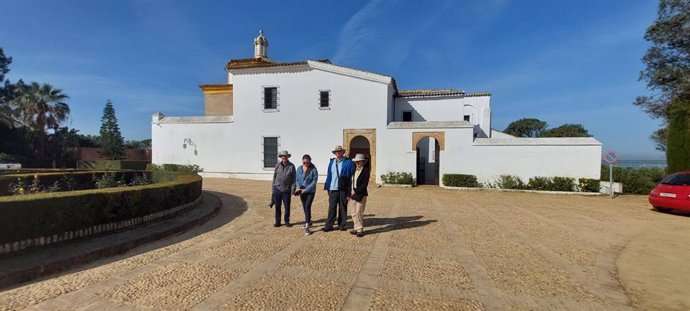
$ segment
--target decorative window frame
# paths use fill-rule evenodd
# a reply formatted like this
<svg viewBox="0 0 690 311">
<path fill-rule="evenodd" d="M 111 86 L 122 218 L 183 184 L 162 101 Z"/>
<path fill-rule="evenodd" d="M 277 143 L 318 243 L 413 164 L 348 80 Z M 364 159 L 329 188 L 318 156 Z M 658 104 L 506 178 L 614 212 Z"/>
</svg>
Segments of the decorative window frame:
<svg viewBox="0 0 690 311">
<path fill-rule="evenodd" d="M 277 85 L 262 85 L 261 88 L 261 108 L 263 112 L 279 112 L 280 110 L 280 87 Z M 265 108 L 265 92 L 266 88 L 276 88 L 276 108 Z"/>
<path fill-rule="evenodd" d="M 332 93 L 330 89 L 320 89 L 319 91 L 318 89 L 317 103 L 317 107 L 321 110 L 331 110 L 332 102 Z M 327 92 L 328 94 L 328 106 L 324 107 L 321 106 L 321 93 L 323 92 Z"/>
<path fill-rule="evenodd" d="M 271 171 L 275 169 L 275 166 L 271 166 L 267 167 L 265 163 L 265 138 L 276 138 L 276 155 L 280 152 L 281 142 L 281 136 L 279 135 L 262 135 L 261 138 L 261 165 L 263 170 L 266 171 Z"/>
</svg>

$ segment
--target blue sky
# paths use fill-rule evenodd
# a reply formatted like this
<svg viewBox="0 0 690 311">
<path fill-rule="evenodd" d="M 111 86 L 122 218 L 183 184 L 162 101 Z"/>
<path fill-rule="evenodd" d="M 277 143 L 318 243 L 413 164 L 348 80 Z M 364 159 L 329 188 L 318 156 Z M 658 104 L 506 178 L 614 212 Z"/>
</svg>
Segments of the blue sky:
<svg viewBox="0 0 690 311">
<path fill-rule="evenodd" d="M 253 38 L 262 27 L 269 41 L 269 57 L 277 62 L 327 58 L 338 64 L 390 75 L 396 78 L 399 89 L 436 88 L 456 88 L 471 92 L 492 92 L 493 127 L 502 131 L 511 121 L 525 117 L 538 117 L 554 127 L 564 123 L 582 123 L 608 149 L 618 150 L 623 159 L 663 158 L 663 154 L 655 151 L 647 136 L 660 125 L 632 105 L 634 97 L 648 93 L 643 83 L 637 80 L 643 65 L 640 60 L 649 45 L 643 39 L 645 28 L 655 19 L 657 2 L 629 0 L 532 1 L 528 0 L 425 1 L 359 0 L 337 1 L 96 1 L 2 0 L 0 4 L 0 45 L 14 60 L 8 78 L 51 83 L 71 96 L 72 115 L 68 125 L 86 134 L 97 134 L 104 103 L 108 98 L 114 102 L 122 132 L 127 139 L 150 138 L 150 115 L 158 110 L 168 115 L 203 115 L 203 99 L 198 84 L 225 82 L 224 66 L 229 59 L 252 57 Z"/>
</svg>

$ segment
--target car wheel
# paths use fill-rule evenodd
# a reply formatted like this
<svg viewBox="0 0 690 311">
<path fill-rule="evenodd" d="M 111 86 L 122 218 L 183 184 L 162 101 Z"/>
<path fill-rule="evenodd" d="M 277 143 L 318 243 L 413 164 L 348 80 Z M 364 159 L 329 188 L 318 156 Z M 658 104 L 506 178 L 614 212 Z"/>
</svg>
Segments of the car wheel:
<svg viewBox="0 0 690 311">
<path fill-rule="evenodd" d="M 668 213 L 672 211 L 672 208 L 655 207 L 654 208 L 655 210 L 662 213 Z"/>
</svg>

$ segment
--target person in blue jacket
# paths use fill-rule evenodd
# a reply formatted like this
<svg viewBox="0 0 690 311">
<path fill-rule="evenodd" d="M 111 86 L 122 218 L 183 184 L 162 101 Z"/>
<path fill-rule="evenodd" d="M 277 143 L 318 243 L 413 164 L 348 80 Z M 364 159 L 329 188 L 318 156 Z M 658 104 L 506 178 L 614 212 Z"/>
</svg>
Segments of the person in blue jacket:
<svg viewBox="0 0 690 311">
<path fill-rule="evenodd" d="M 318 178 L 318 172 L 312 161 L 310 155 L 306 154 L 302 157 L 302 164 L 296 170 L 296 189 L 295 196 L 300 196 L 305 216 L 305 221 L 304 228 L 306 235 L 312 234 L 309 229 L 312 225 L 311 218 L 311 206 L 316 193 L 316 186 Z"/>
<path fill-rule="evenodd" d="M 346 150 L 341 146 L 336 146 L 332 153 L 336 156 L 330 160 L 328 167 L 327 176 L 324 187 L 328 194 L 329 198 L 329 204 L 327 221 L 322 231 L 327 232 L 332 231 L 337 217 L 337 223 L 339 230 L 346 231 L 347 211 L 347 204 L 351 195 L 351 178 L 354 172 L 355 167 L 352 161 L 348 158 L 344 156 Z"/>
</svg>

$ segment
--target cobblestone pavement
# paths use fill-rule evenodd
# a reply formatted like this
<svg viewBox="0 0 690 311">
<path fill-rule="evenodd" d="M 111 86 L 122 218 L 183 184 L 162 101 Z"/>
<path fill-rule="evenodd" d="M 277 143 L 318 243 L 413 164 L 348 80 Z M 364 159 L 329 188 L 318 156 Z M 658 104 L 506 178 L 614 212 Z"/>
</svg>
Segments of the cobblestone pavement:
<svg viewBox="0 0 690 311">
<path fill-rule="evenodd" d="M 291 216 L 294 227 L 273 228 L 273 210 L 268 208 L 269 182 L 226 179 L 204 179 L 205 189 L 213 192 L 223 200 L 224 206 L 219 216 L 204 225 L 183 234 L 142 246 L 123 255 L 98 261 L 84 267 L 0 293 L 0 310 L 26 309 L 31 310 L 305 310 L 549 310 L 557 309 L 590 310 L 633 310 L 633 302 L 618 278 L 616 260 L 624 246 L 637 235 L 653 228 L 673 227 L 690 233 L 688 218 L 651 212 L 643 196 L 625 196 L 616 198 L 492 192 L 452 191 L 431 187 L 371 189 L 365 219 L 368 234 L 361 239 L 340 231 L 305 236 L 299 225 L 304 219 L 300 203 L 294 199 Z M 320 190 L 314 203 L 313 218 L 317 230 L 322 227 L 326 213 L 326 194 Z"/>
</svg>

